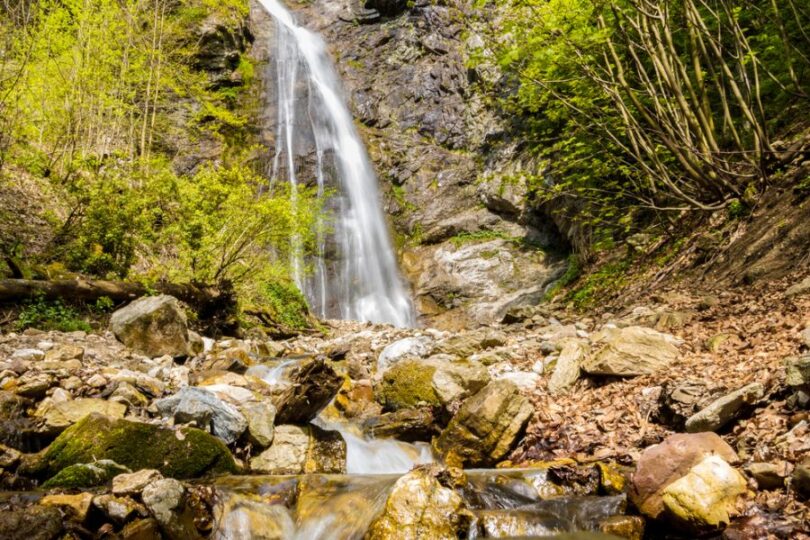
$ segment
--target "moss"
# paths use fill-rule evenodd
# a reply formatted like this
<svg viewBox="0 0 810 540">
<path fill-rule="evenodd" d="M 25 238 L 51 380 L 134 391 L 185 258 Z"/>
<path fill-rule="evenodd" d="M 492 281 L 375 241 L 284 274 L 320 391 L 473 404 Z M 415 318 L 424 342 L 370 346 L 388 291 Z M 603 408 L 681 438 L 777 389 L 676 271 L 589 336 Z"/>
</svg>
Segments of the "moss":
<svg viewBox="0 0 810 540">
<path fill-rule="evenodd" d="M 166 477 L 181 478 L 197 477 L 207 473 L 236 472 L 236 466 L 228 449 L 222 442 L 206 432 L 192 428 L 175 431 L 150 424 L 121 420 L 114 420 L 98 414 L 90 414 L 61 434 L 45 451 L 32 472 L 42 478 L 52 477 L 67 467 L 80 463 L 88 463 L 98 459 L 108 459 L 127 467 L 134 471 L 145 469 L 159 469 Z"/>
<path fill-rule="evenodd" d="M 273 321 L 288 329 L 295 330 L 304 330 L 312 327 L 308 306 L 304 296 L 292 281 L 276 281 L 265 286 L 263 297 L 265 303 L 264 307 L 269 311 Z"/>
<path fill-rule="evenodd" d="M 442 405 L 432 386 L 432 379 L 436 368 L 416 361 L 406 360 L 395 365 L 386 372 L 378 390 L 379 400 L 387 410 L 398 410 L 426 404 L 431 405 Z"/>
<path fill-rule="evenodd" d="M 42 487 L 47 489 L 54 488 L 60 488 L 73 489 L 94 487 L 105 484 L 112 480 L 113 476 L 131 471 L 129 469 L 109 460 L 104 460 L 95 463 L 79 464 L 72 465 L 63 469 L 43 484 Z"/>
</svg>

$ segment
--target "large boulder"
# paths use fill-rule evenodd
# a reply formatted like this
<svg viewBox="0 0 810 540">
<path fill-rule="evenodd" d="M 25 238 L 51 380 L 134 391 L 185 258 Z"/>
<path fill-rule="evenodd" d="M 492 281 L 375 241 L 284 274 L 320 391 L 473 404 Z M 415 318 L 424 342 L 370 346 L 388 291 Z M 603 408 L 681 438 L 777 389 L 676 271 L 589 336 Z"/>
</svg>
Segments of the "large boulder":
<svg viewBox="0 0 810 540">
<path fill-rule="evenodd" d="M 405 409 L 372 417 L 363 422 L 364 433 L 373 438 L 391 438 L 406 442 L 423 441 L 429 441 L 437 432 L 436 420 L 432 410 L 426 407 L 411 409 Z"/>
<path fill-rule="evenodd" d="M 178 300 L 168 295 L 161 295 L 150 297 L 143 297 L 114 312 L 110 320 L 110 328 L 117 338 L 128 347 L 143 354 L 153 357 L 168 355 L 176 357 L 188 355 L 190 350 L 187 320 Z"/>
<path fill-rule="evenodd" d="M 608 328 L 592 335 L 592 351 L 582 364 L 582 370 L 592 375 L 631 376 L 653 374 L 667 367 L 678 358 L 680 341 L 673 336 L 643 327 L 632 326 L 623 328 Z"/>
<path fill-rule="evenodd" d="M 128 469 L 110 460 L 102 460 L 90 463 L 86 463 L 71 465 L 63 469 L 43 484 L 42 487 L 47 489 L 54 488 L 75 489 L 88 488 L 105 484 L 120 474 L 129 472 Z"/>
<path fill-rule="evenodd" d="M 434 466 L 418 468 L 399 478 L 393 487 L 381 513 L 371 525 L 365 536 L 365 540 L 384 540 L 395 538 L 402 540 L 417 540 L 427 538 L 434 540 L 453 540 L 466 536 L 472 516 L 465 507 L 462 497 L 452 489 L 443 484 L 442 480 L 448 475 L 440 468 Z"/>
<path fill-rule="evenodd" d="M 252 472 L 270 474 L 346 473 L 346 444 L 340 433 L 333 431 L 325 431 L 313 425 L 305 426 L 280 425 L 275 428 L 272 444 L 259 455 L 251 459 L 250 465 Z"/>
<path fill-rule="evenodd" d="M 587 352 L 587 346 L 582 340 L 570 339 L 565 339 L 562 344 L 562 349 L 556 362 L 554 370 L 548 384 L 548 388 L 551 393 L 556 394 L 563 393 L 576 383 L 580 376 L 581 370 L 581 364 Z"/>
<path fill-rule="evenodd" d="M 157 469 L 165 476 L 179 478 L 198 477 L 208 473 L 235 472 L 237 467 L 228 449 L 219 439 L 201 430 L 193 428 L 169 429 L 156 425 L 120 419 L 113 419 L 97 414 L 91 414 L 61 433 L 47 449 L 29 466 L 31 474 L 43 478 L 50 478 L 71 465 L 109 459 L 134 471 L 145 469 Z"/>
<path fill-rule="evenodd" d="M 513 383 L 501 380 L 492 382 L 464 402 L 447 427 L 435 441 L 434 446 L 438 453 L 444 457 L 446 463 L 452 466 L 490 466 L 505 458 L 518 441 L 532 415 L 532 406 Z"/>
<path fill-rule="evenodd" d="M 737 461 L 737 456 L 731 447 L 715 434 L 707 432 L 696 434 L 679 434 L 668 437 L 664 442 L 646 449 L 639 460 L 632 481 L 630 496 L 634 503 L 644 515 L 651 518 L 668 520 L 684 529 L 690 530 L 713 529 L 729 523 L 730 516 L 738 499 L 746 490 L 745 478 L 729 464 Z"/>
<path fill-rule="evenodd" d="M 417 359 L 403 360 L 386 371 L 375 389 L 376 397 L 385 409 L 393 411 L 422 406 L 446 407 L 469 396 L 484 387 L 490 380 L 489 372 L 482 364 L 472 361 L 458 361 L 446 355 L 439 355 L 426 359 Z"/>
<path fill-rule="evenodd" d="M 294 368 L 289 375 L 289 383 L 273 400 L 277 411 L 276 418 L 276 424 L 305 424 L 314 418 L 337 394 L 343 383 L 343 378 L 337 374 L 330 364 L 321 358 L 305 360 Z"/>
<path fill-rule="evenodd" d="M 173 417 L 176 423 L 192 423 L 202 429 L 209 431 L 221 439 L 227 444 L 231 444 L 237 440 L 246 429 L 248 425 L 247 421 L 236 407 L 218 398 L 213 392 L 197 387 L 184 387 L 175 395 L 158 400 L 154 404 L 158 412 L 165 417 Z"/>
</svg>

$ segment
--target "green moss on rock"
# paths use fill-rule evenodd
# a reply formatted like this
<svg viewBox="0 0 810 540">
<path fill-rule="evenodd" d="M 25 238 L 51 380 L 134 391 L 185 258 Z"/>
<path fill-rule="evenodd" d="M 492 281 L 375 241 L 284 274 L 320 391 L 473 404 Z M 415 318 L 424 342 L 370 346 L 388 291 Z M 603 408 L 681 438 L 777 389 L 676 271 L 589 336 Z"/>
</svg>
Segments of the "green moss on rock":
<svg viewBox="0 0 810 540">
<path fill-rule="evenodd" d="M 440 406 L 441 402 L 433 387 L 432 380 L 437 367 L 413 360 L 405 360 L 398 363 L 386 371 L 377 389 L 377 395 L 380 402 L 387 410 L 397 410 L 426 405 Z"/>
<path fill-rule="evenodd" d="M 120 419 L 113 419 L 97 414 L 90 414 L 63 432 L 43 453 L 34 466 L 32 473 L 42 478 L 48 478 L 75 464 L 92 462 L 98 459 L 109 459 L 134 471 L 145 469 L 157 469 L 165 476 L 175 478 L 193 478 L 209 473 L 236 472 L 236 466 L 229 450 L 220 440 L 203 431 L 192 428 L 173 430 L 154 425 Z"/>
<path fill-rule="evenodd" d="M 119 474 L 130 472 L 129 469 L 109 460 L 104 460 L 94 463 L 78 464 L 72 465 L 63 469 L 43 484 L 42 487 L 47 489 L 54 488 L 60 488 L 73 489 L 94 487 L 105 484 L 113 479 L 113 477 Z"/>
</svg>

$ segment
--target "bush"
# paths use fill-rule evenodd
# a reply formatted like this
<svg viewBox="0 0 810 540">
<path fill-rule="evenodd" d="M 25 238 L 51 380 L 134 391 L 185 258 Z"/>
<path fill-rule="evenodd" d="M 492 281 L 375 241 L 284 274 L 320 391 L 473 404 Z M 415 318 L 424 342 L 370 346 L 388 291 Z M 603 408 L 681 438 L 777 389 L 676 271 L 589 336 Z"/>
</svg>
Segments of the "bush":
<svg viewBox="0 0 810 540">
<path fill-rule="evenodd" d="M 47 301 L 42 298 L 38 298 L 25 305 L 19 314 L 15 326 L 19 332 L 31 327 L 46 331 L 59 331 L 63 332 L 82 331 L 88 332 L 92 330 L 91 326 L 84 320 L 80 316 L 76 310 L 58 301 Z"/>
</svg>

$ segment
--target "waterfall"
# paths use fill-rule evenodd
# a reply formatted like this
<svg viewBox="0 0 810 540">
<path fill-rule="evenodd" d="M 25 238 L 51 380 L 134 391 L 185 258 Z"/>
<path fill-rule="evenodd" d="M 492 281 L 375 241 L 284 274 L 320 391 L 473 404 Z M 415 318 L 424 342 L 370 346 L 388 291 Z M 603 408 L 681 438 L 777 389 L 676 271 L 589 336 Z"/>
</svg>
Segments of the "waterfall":
<svg viewBox="0 0 810 540">
<path fill-rule="evenodd" d="M 291 13 L 277 0 L 258 0 L 276 21 L 277 27 L 274 64 L 276 68 L 277 96 L 276 151 L 273 162 L 272 178 L 288 180 L 292 189 L 291 197 L 295 204 L 299 188 L 314 176 L 320 195 L 332 187 L 337 193 L 330 202 L 334 217 L 328 234 L 319 233 L 318 244 L 319 251 L 312 261 L 304 261 L 300 240 L 293 240 L 292 268 L 296 282 L 309 299 L 312 309 L 322 317 L 389 323 L 400 327 L 414 325 L 413 306 L 398 273 L 397 262 L 382 210 L 375 174 L 342 94 L 340 82 L 323 40 L 317 34 L 297 25 Z M 314 143 L 314 173 L 308 178 L 300 178 L 296 160 L 301 154 L 301 141 L 309 135 Z M 307 272 L 307 262 L 312 263 L 312 273 Z"/>
</svg>

